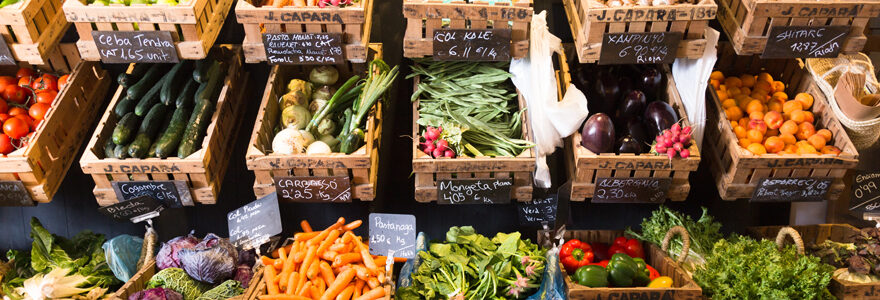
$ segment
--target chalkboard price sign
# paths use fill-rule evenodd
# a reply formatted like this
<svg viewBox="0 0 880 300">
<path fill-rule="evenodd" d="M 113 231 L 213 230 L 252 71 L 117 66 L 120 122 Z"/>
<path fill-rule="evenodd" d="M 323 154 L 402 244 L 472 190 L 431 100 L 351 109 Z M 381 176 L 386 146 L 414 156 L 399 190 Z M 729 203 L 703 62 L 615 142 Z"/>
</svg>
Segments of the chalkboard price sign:
<svg viewBox="0 0 880 300">
<path fill-rule="evenodd" d="M 35 203 L 29 194 L 26 188 L 21 181 L 0 181 L 0 206 L 34 206 Z"/>
<path fill-rule="evenodd" d="M 373 213 L 369 215 L 369 248 L 370 254 L 383 256 L 391 254 L 395 257 L 402 258 L 414 258 L 416 254 L 416 219 L 413 215 Z"/>
<path fill-rule="evenodd" d="M 850 202 L 850 210 L 867 213 L 876 213 L 880 212 L 880 173 L 874 172 L 858 172 L 854 178 L 852 186 L 852 196 Z"/>
<path fill-rule="evenodd" d="M 282 233 L 282 228 L 278 199 L 276 194 L 270 194 L 226 214 L 230 241 L 237 247 L 258 247 L 269 240 L 272 236 Z"/>
<path fill-rule="evenodd" d="M 434 31 L 433 44 L 433 59 L 437 61 L 510 61 L 511 29 L 439 29 Z"/>
<path fill-rule="evenodd" d="M 192 198 L 187 184 L 183 181 L 177 180 L 172 181 L 113 181 L 112 185 L 118 199 L 122 201 L 133 199 L 138 197 L 147 196 L 162 202 L 168 207 L 173 208 L 178 208 L 183 205 L 192 206 Z"/>
<path fill-rule="evenodd" d="M 175 63 L 179 61 L 176 45 L 169 31 L 92 31 L 92 36 L 100 55 L 102 63 Z"/>
<path fill-rule="evenodd" d="M 439 181 L 438 192 L 438 204 L 505 204 L 510 202 L 511 191 L 513 183 L 512 179 L 445 179 Z"/>
<path fill-rule="evenodd" d="M 0 65 L 15 65 L 17 64 L 11 52 L 9 47 L 4 38 L 0 37 Z"/>
<path fill-rule="evenodd" d="M 639 33 L 604 33 L 600 54 L 599 64 L 662 64 L 672 63 L 675 59 L 682 36 L 682 32 L 643 32 Z"/>
<path fill-rule="evenodd" d="M 821 177 L 801 177 L 797 178 L 767 178 L 761 179 L 751 198 L 750 202 L 810 202 L 823 201 L 831 185 L 832 179 Z"/>
<path fill-rule="evenodd" d="M 850 26 L 775 26 L 771 28 L 767 43 L 761 58 L 765 59 L 780 58 L 800 58 L 837 57 L 841 50 L 843 43 L 850 31 Z"/>
<path fill-rule="evenodd" d="M 299 177 L 275 177 L 275 183 L 276 191 L 282 201 L 291 202 L 341 203 L 352 201 L 351 192 L 350 180 L 348 176 L 301 176 Z"/>
<path fill-rule="evenodd" d="M 145 196 L 144 196 L 120 202 L 112 205 L 101 207 L 99 208 L 99 212 L 114 219 L 121 220 L 131 221 L 135 223 L 143 221 L 150 218 L 157 217 L 164 208 L 161 202 L 153 198 Z"/>
<path fill-rule="evenodd" d="M 270 64 L 294 64 L 298 65 L 321 64 L 338 64 L 344 61 L 342 42 L 342 33 L 263 33 L 262 37 L 267 59 Z"/>
<path fill-rule="evenodd" d="M 557 218 L 558 204 L 558 194 L 551 194 L 543 198 L 535 199 L 529 202 L 517 203 L 517 209 L 519 220 L 521 225 L 542 225 L 546 223 L 548 226 L 553 227 Z"/>
<path fill-rule="evenodd" d="M 667 192 L 671 183 L 671 179 L 667 178 L 639 177 L 629 178 L 599 177 L 597 181 L 593 195 L 592 202 L 597 203 L 661 203 L 665 201 Z"/>
</svg>

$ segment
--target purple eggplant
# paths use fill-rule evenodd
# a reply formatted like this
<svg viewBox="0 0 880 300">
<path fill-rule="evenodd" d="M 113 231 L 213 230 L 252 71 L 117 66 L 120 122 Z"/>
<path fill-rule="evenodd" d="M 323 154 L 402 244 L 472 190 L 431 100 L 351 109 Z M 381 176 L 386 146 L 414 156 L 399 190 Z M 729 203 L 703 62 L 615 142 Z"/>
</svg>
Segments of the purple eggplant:
<svg viewBox="0 0 880 300">
<path fill-rule="evenodd" d="M 595 153 L 607 153 L 612 152 L 616 139 L 614 125 L 610 117 L 603 113 L 598 113 L 591 116 L 585 123 L 582 129 L 582 146 Z"/>
<path fill-rule="evenodd" d="M 662 89 L 661 88 L 663 81 L 663 76 L 661 72 L 657 69 L 653 67 L 649 67 L 642 70 L 641 81 L 639 85 L 640 89 L 645 93 L 649 101 L 653 101 L 657 100 L 658 95 Z"/>
<path fill-rule="evenodd" d="M 640 154 L 643 148 L 641 144 L 632 137 L 628 135 L 620 138 L 617 142 L 617 154 L 623 153 L 627 153 Z"/>
<path fill-rule="evenodd" d="M 654 137 L 665 129 L 668 129 L 679 120 L 679 117 L 673 108 L 667 103 L 660 101 L 655 101 L 650 103 L 649 103 L 644 113 L 644 119 L 650 136 Z"/>
<path fill-rule="evenodd" d="M 637 90 L 633 90 L 624 96 L 623 100 L 619 102 L 617 114 L 618 118 L 622 118 L 626 120 L 630 120 L 634 117 L 640 116 L 644 110 L 646 105 L 646 98 L 643 92 Z"/>
<path fill-rule="evenodd" d="M 625 133 L 627 134 L 640 144 L 643 151 L 647 150 L 648 145 L 652 143 L 654 136 L 649 136 L 645 125 L 643 121 L 638 118 L 633 118 L 627 122 L 626 129 Z"/>
<path fill-rule="evenodd" d="M 598 102 L 595 108 L 598 108 L 598 112 L 609 114 L 613 114 L 613 111 L 616 107 L 621 95 L 618 79 L 611 71 L 602 71 L 598 76 L 593 84 L 597 99 L 590 99 L 590 102 Z"/>
</svg>

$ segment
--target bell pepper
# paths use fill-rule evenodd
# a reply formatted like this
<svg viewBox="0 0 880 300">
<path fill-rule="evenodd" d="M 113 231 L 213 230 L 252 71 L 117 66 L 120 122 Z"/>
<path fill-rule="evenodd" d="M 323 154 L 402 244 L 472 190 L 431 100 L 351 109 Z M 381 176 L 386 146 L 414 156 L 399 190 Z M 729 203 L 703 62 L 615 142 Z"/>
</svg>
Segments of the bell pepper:
<svg viewBox="0 0 880 300">
<path fill-rule="evenodd" d="M 653 281 L 654 280 L 660 276 L 659 272 L 654 268 L 649 265 L 646 265 L 646 267 L 649 271 L 650 275 L 649 279 Z"/>
<path fill-rule="evenodd" d="M 589 244 L 581 242 L 580 240 L 574 239 L 565 243 L 560 249 L 560 259 L 567 273 L 572 274 L 581 267 L 585 266 L 591 263 L 593 260 L 594 255 Z"/>
<path fill-rule="evenodd" d="M 673 284 L 673 279 L 669 277 L 665 276 L 661 276 L 657 278 L 652 280 L 647 287 L 650 288 L 670 288 Z"/>
<path fill-rule="evenodd" d="M 634 284 L 637 286 L 645 286 L 650 283 L 651 279 L 650 278 L 650 272 L 647 268 L 647 263 L 641 258 L 632 258 L 635 263 L 637 267 L 636 271 L 636 275 L 634 278 Z"/>
<path fill-rule="evenodd" d="M 608 244 L 600 242 L 595 242 L 590 244 L 593 251 L 595 260 L 598 261 L 609 260 L 611 255 L 608 254 L 609 246 Z"/>
<path fill-rule="evenodd" d="M 622 287 L 646 286 L 650 281 L 649 276 L 649 272 L 644 261 L 640 259 L 634 259 L 624 253 L 618 253 L 613 255 L 607 267 L 609 275 L 609 280 L 613 286 Z"/>
<path fill-rule="evenodd" d="M 581 285 L 591 287 L 608 287 L 608 274 L 606 270 L 600 266 L 594 265 L 587 265 L 577 269 L 573 276 L 576 282 Z"/>
</svg>

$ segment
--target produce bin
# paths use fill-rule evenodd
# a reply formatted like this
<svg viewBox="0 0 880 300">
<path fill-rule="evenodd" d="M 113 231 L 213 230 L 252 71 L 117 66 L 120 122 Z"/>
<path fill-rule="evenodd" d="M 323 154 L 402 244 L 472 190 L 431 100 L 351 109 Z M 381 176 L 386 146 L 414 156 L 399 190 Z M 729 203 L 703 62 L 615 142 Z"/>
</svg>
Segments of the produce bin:
<svg viewBox="0 0 880 300">
<path fill-rule="evenodd" d="M 576 46 L 577 55 L 581 63 L 587 63 L 599 61 L 604 34 L 609 33 L 671 32 L 681 32 L 683 35 L 675 56 L 677 57 L 698 58 L 704 53 L 707 42 L 704 35 L 704 31 L 708 26 L 709 21 L 715 19 L 717 6 L 713 0 L 702 0 L 697 4 L 682 4 L 651 6 L 635 6 L 609 7 L 601 1 L 593 0 L 563 0 L 565 10 Z"/>
<path fill-rule="evenodd" d="M 686 199 L 690 191 L 689 174 L 697 170 L 701 157 L 696 142 L 689 147 L 690 154 L 688 158 L 677 157 L 671 160 L 665 155 L 656 155 L 649 153 L 634 154 L 628 153 L 617 154 L 613 153 L 594 153 L 581 145 L 582 138 L 580 129 L 564 140 L 566 164 L 567 171 L 572 181 L 571 196 L 571 201 L 584 201 L 588 198 L 592 198 L 599 178 L 613 177 L 618 178 L 671 178 L 672 182 L 668 188 L 666 198 L 675 201 L 682 201 Z M 668 93 L 667 102 L 674 108 L 681 119 L 682 126 L 690 126 L 689 121 L 669 67 L 664 65 L 662 70 L 667 78 L 666 88 Z M 570 68 L 564 55 L 559 58 L 560 71 L 557 76 L 559 84 L 559 99 L 561 100 L 571 80 Z"/>
<path fill-rule="evenodd" d="M 46 1 L 32 0 L 20 0 L 20 2 L 0 8 L 0 34 L 4 39 L 15 59 L 37 65 L 47 64 L 47 56 L 54 54 L 56 47 L 67 30 L 69 25 L 61 10 L 61 0 L 50 0 Z M 72 63 L 71 68 L 76 65 Z"/>
<path fill-rule="evenodd" d="M 350 154 L 339 153 L 323 154 L 298 154 L 284 155 L 271 153 L 273 139 L 278 125 L 281 112 L 278 98 L 287 92 L 287 82 L 293 78 L 307 79 L 313 66 L 289 65 L 275 65 L 270 73 L 247 152 L 247 168 L 255 172 L 254 192 L 257 198 L 276 192 L 274 176 L 346 176 L 351 179 L 352 197 L 361 200 L 374 200 L 376 193 L 375 189 L 378 176 L 379 147 L 382 131 L 382 101 L 378 101 L 366 122 L 365 146 Z M 364 76 L 369 63 L 358 63 L 347 62 L 335 66 L 339 71 L 339 81 L 343 82 L 353 75 Z M 369 46 L 370 58 L 382 58 L 382 44 L 374 43 Z"/>
<path fill-rule="evenodd" d="M 372 24 L 372 13 L 374 0 L 362 0 L 358 6 L 339 8 L 299 7 L 292 6 L 276 7 L 268 4 L 260 6 L 253 5 L 255 0 L 238 0 L 235 9 L 236 21 L 244 26 L 245 36 L 242 44 L 246 63 L 256 63 L 267 60 L 265 49 L 262 39 L 262 33 L 343 33 L 343 46 L 346 59 L 355 62 L 362 63 L 366 61 Z"/>
<path fill-rule="evenodd" d="M 785 92 L 789 95 L 805 92 L 811 94 L 814 100 L 811 110 L 815 117 L 816 130 L 822 128 L 830 130 L 833 135 L 832 145 L 840 148 L 842 152 L 838 155 L 828 154 L 772 154 L 756 155 L 740 146 L 731 124 L 726 118 L 717 94 L 711 84 L 707 89 L 707 118 L 704 141 L 710 164 L 710 169 L 715 179 L 721 198 L 725 200 L 734 200 L 740 198 L 751 198 L 758 184 L 763 178 L 829 177 L 834 179 L 825 199 L 836 199 L 844 189 L 843 177 L 847 170 L 855 168 L 858 163 L 859 154 L 829 106 L 824 94 L 798 59 L 761 59 L 757 56 L 737 56 L 732 47 L 725 42 L 719 46 L 719 54 L 715 69 L 729 75 L 754 74 L 765 71 L 786 85 Z"/>
<path fill-rule="evenodd" d="M 82 0 L 67 0 L 63 5 L 64 13 L 68 21 L 75 24 L 80 40 L 76 43 L 84 60 L 98 61 L 101 57 L 92 36 L 92 31 L 169 31 L 174 40 L 179 59 L 201 59 L 205 58 L 215 41 L 234 0 L 181 0 L 177 6 L 171 6 L 163 4 L 141 5 L 142 4 L 104 6 L 100 4 L 87 4 Z"/>
<path fill-rule="evenodd" d="M 234 53 L 228 62 L 229 68 L 219 97 L 216 101 L 216 107 L 205 137 L 199 150 L 185 158 L 171 157 L 163 159 L 155 158 L 138 159 L 134 158 L 120 159 L 105 157 L 104 147 L 113 132 L 119 118 L 114 113 L 113 109 L 124 96 L 125 89 L 120 86 L 116 91 L 96 130 L 92 136 L 87 148 L 79 161 L 84 173 L 91 175 L 95 183 L 94 193 L 99 204 L 103 206 L 120 202 L 112 186 L 113 181 L 158 181 L 175 180 L 184 181 L 189 188 L 193 201 L 203 204 L 213 204 L 217 201 L 225 172 L 232 157 L 234 140 L 239 127 L 244 108 L 244 98 L 248 78 L 247 73 L 241 71 L 242 61 L 240 47 L 231 45 L 221 45 L 214 48 L 226 47 Z M 132 72 L 133 63 L 127 72 Z"/>
<path fill-rule="evenodd" d="M 109 296 L 109 299 L 120 300 L 128 299 L 132 295 L 137 292 L 147 289 L 147 283 L 158 271 L 155 260 L 150 260 L 146 265 L 136 273 L 119 289 L 116 292 Z M 262 278 L 262 266 L 257 264 L 254 274 L 249 283 L 248 287 L 242 295 L 237 296 L 227 299 L 232 300 L 244 300 L 253 299 L 251 296 L 256 289 L 258 281 Z"/>
<path fill-rule="evenodd" d="M 450 1 L 432 0 L 404 0 L 403 5 L 403 15 L 408 20 L 403 45 L 405 58 L 433 56 L 433 49 L 434 29 L 511 29 L 511 57 L 522 58 L 528 53 L 529 45 L 529 26 L 533 13 L 533 0 L 490 1 L 482 0 L 454 0 Z"/>
<path fill-rule="evenodd" d="M 825 1 L 793 0 L 784 2 L 769 0 L 718 0 L 718 20 L 738 55 L 762 54 L 764 50 L 772 26 L 808 26 L 847 25 L 852 26 L 850 33 L 842 44 L 841 53 L 851 53 L 860 51 L 864 46 L 867 40 L 863 32 L 870 18 L 880 15 L 880 2 L 875 0 L 861 1 L 845 0 Z"/>
<path fill-rule="evenodd" d="M 67 86 L 60 91 L 46 115 L 44 120 L 36 129 L 35 134 L 26 147 L 16 150 L 4 157 L 0 157 L 0 181 L 20 181 L 28 191 L 33 201 L 45 203 L 50 202 L 57 191 L 81 144 L 86 137 L 102 104 L 111 80 L 99 63 L 80 61 L 75 45 L 71 44 L 60 44 L 51 52 L 45 65 L 31 66 L 43 71 L 70 73 Z M 0 74 L 14 74 L 19 66 L 0 66 Z M 30 66 L 21 62 L 20 66 Z"/>
</svg>

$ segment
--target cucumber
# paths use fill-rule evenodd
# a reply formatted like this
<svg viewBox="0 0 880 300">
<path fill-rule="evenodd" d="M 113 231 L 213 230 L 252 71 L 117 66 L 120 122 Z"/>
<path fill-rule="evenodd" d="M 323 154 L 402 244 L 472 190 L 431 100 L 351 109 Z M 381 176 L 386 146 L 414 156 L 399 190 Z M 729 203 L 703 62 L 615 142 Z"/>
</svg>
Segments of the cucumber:
<svg viewBox="0 0 880 300">
<path fill-rule="evenodd" d="M 171 73 L 167 73 L 157 84 L 150 88 L 148 92 L 140 99 L 136 106 L 134 111 L 136 115 L 143 117 L 152 108 L 154 104 L 159 103 L 159 94 L 163 86 L 167 81 L 171 80 L 171 76 L 166 76 Z"/>
<path fill-rule="evenodd" d="M 178 149 L 178 146 L 182 138 L 186 128 L 188 118 L 191 116 L 191 108 L 187 106 L 178 108 L 174 112 L 168 127 L 163 133 L 157 141 L 156 157 L 165 158 L 174 155 Z"/>
<path fill-rule="evenodd" d="M 208 71 L 208 70 L 216 61 L 212 59 L 205 59 L 196 61 L 194 69 L 192 73 L 193 79 L 200 83 L 204 83 L 207 79 L 205 75 Z"/>
<path fill-rule="evenodd" d="M 137 127 L 141 119 L 133 113 L 129 112 L 119 120 L 112 134 L 112 141 L 117 145 L 126 145 L 133 139 L 135 131 L 134 129 Z"/>
<path fill-rule="evenodd" d="M 136 99 L 129 98 L 128 96 L 123 96 L 123 98 L 115 105 L 114 112 L 117 117 L 121 117 L 125 115 L 130 112 L 133 112 L 135 107 L 137 103 Z"/>
<path fill-rule="evenodd" d="M 116 145 L 114 151 L 114 157 L 120 159 L 124 159 L 128 157 L 128 150 L 127 152 L 128 146 L 126 145 Z"/>
<path fill-rule="evenodd" d="M 183 85 L 185 78 L 183 75 L 188 73 L 184 70 L 189 70 L 189 61 L 184 60 L 173 67 L 165 77 L 169 77 L 162 86 L 160 93 L 160 101 L 166 105 L 170 105 L 171 101 L 175 99 L 176 96 L 180 91 Z"/>
<path fill-rule="evenodd" d="M 208 71 L 208 78 L 206 82 L 202 83 L 195 95 L 194 100 L 196 104 L 203 99 L 214 101 L 216 100 L 215 91 L 219 91 L 220 87 L 222 87 L 223 81 L 225 78 L 225 69 L 224 71 L 225 64 L 220 62 L 215 62 Z"/>
<path fill-rule="evenodd" d="M 128 147 L 128 155 L 134 158 L 143 158 L 147 155 L 153 139 L 160 128 L 163 124 L 163 120 L 165 117 L 166 106 L 161 103 L 156 103 L 146 115 L 140 126 L 138 133 L 134 140 Z"/>
<path fill-rule="evenodd" d="M 108 139 L 105 145 L 104 150 L 105 158 L 114 158 L 115 156 L 114 150 L 116 146 L 112 141 L 112 139 Z"/>
<path fill-rule="evenodd" d="M 146 133 L 138 133 L 134 140 L 132 142 L 127 148 L 127 153 L 130 157 L 135 158 L 141 159 L 145 157 L 149 149 L 150 143 L 150 139 Z"/>
<path fill-rule="evenodd" d="M 211 116 L 213 113 L 215 105 L 213 101 L 207 100 L 197 102 L 192 114 L 190 117 L 183 135 L 181 144 L 178 148 L 178 157 L 184 158 L 196 151 L 201 144 L 205 134 L 204 130 L 210 122 Z"/>
<path fill-rule="evenodd" d="M 150 68 L 152 64 L 146 64 L 140 63 L 142 64 L 135 64 L 135 65 L 131 73 L 121 73 L 117 78 L 118 84 L 124 87 L 129 87 L 135 84 Z"/>
<path fill-rule="evenodd" d="M 163 127 L 159 130 L 157 138 L 153 139 L 153 142 L 148 151 L 147 156 L 150 157 L 157 157 L 156 152 L 160 142 L 160 137 L 164 136 L 165 133 L 169 128 L 171 124 L 171 121 L 177 110 L 175 106 L 170 106 L 170 110 L 165 113 L 165 117 L 163 119 Z"/>
<path fill-rule="evenodd" d="M 199 83 L 191 78 L 184 87 L 182 91 L 178 96 L 175 102 L 175 106 L 178 108 L 186 106 L 187 107 L 192 107 L 193 103 L 193 99 L 197 90 Z"/>
<path fill-rule="evenodd" d="M 152 64 L 149 69 L 138 82 L 131 86 L 127 89 L 126 94 L 129 98 L 137 100 L 142 98 L 147 92 L 152 87 L 156 85 L 162 77 L 167 69 L 164 64 Z"/>
</svg>

